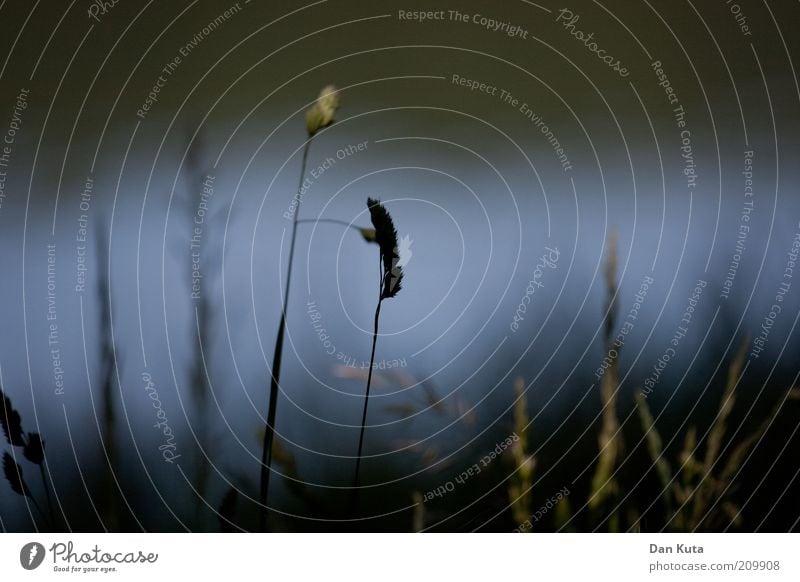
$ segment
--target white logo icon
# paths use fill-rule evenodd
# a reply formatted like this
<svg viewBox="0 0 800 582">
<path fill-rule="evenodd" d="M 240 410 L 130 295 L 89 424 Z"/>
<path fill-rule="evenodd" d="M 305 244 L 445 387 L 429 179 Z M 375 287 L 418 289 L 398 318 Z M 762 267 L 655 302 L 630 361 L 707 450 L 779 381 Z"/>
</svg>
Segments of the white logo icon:
<svg viewBox="0 0 800 582">
<path fill-rule="evenodd" d="M 43 545 L 37 542 L 30 542 L 23 546 L 20 552 L 20 562 L 23 568 L 27 570 L 32 570 L 41 565 L 45 557 L 45 549 Z"/>
</svg>

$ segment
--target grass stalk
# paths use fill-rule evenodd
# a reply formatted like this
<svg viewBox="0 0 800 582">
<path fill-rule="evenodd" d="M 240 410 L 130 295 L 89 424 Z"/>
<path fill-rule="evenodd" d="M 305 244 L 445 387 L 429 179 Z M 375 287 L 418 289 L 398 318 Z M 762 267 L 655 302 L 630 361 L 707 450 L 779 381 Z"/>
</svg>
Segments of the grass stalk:
<svg viewBox="0 0 800 582">
<path fill-rule="evenodd" d="M 673 480 L 671 470 L 663 448 L 663 442 L 655 424 L 654 419 L 647 403 L 647 399 L 642 392 L 637 392 L 635 397 L 642 428 L 645 434 L 646 446 L 662 488 L 662 498 L 664 502 L 667 518 L 672 511 L 671 484 Z"/>
<path fill-rule="evenodd" d="M 337 219 L 327 218 L 319 218 L 315 219 L 301 219 L 296 222 L 301 223 L 331 223 L 340 225 L 358 230 L 361 230 L 357 226 L 346 221 Z"/>
<path fill-rule="evenodd" d="M 362 456 L 363 444 L 366 422 L 371 384 L 378 332 L 380 312 L 384 294 L 384 284 L 385 278 L 383 270 L 383 264 L 381 260 L 381 273 L 379 289 L 379 297 L 375 313 L 371 356 L 362 416 L 359 441 L 353 486 L 358 488 L 359 478 L 359 474 Z"/>
<path fill-rule="evenodd" d="M 536 462 L 535 457 L 528 453 L 528 436 L 527 431 L 530 423 L 527 411 L 527 400 L 525 394 L 525 384 L 522 378 L 517 378 L 514 386 L 516 397 L 513 416 L 514 433 L 520 438 L 512 444 L 510 451 L 514 462 L 515 470 L 509 481 L 508 492 L 514 522 L 517 527 L 521 526 L 532 516 L 531 501 L 532 478 Z"/>
<path fill-rule="evenodd" d="M 392 219 L 385 207 L 377 200 L 368 197 L 367 205 L 375 232 L 375 241 L 380 248 L 379 259 L 379 266 L 380 276 L 378 301 L 375 313 L 372 347 L 361 424 L 357 456 L 353 484 L 353 507 L 357 504 L 357 490 L 361 463 L 369 397 L 373 372 L 380 314 L 383 300 L 395 297 L 402 287 L 403 271 L 400 261 L 397 233 Z"/>
<path fill-rule="evenodd" d="M 313 135 L 304 143 L 300 174 L 297 190 L 297 204 L 293 217 L 286 282 L 280 320 L 273 358 L 270 386 L 268 412 L 263 441 L 260 481 L 260 526 L 262 531 L 266 531 L 268 512 L 267 506 L 272 457 L 272 447 L 273 443 L 282 355 L 286 324 L 286 316 L 289 297 L 293 263 L 301 198 L 300 194 L 305 174 L 309 148 L 313 139 Z"/>
<path fill-rule="evenodd" d="M 605 314 L 605 353 L 612 361 L 601 380 L 600 387 L 601 402 L 603 406 L 601 428 L 598 437 L 599 455 L 591 487 L 592 492 L 588 504 L 590 508 L 599 515 L 599 510 L 606 502 L 617 494 L 619 487 L 617 480 L 613 477 L 618 458 L 622 454 L 623 444 L 621 431 L 616 409 L 619 372 L 619 355 L 623 346 L 614 346 L 614 332 L 616 325 L 617 291 L 616 270 L 618 261 L 617 248 L 617 236 L 615 231 L 609 235 L 605 271 L 607 291 L 607 300 Z M 618 520 L 616 513 L 608 517 L 611 524 Z M 611 358 L 612 349 L 616 349 L 616 357 Z M 616 531 L 616 525 L 611 525 L 611 531 Z"/>
<path fill-rule="evenodd" d="M 49 485 L 44 468 L 43 462 L 39 467 L 47 502 L 48 510 L 54 521 L 55 514 L 53 508 L 49 486 Z"/>
<path fill-rule="evenodd" d="M 111 273 L 110 249 L 105 231 L 99 228 L 96 237 L 96 247 L 98 271 L 96 287 L 100 318 L 98 331 L 101 367 L 100 403 L 102 412 L 101 446 L 104 452 L 108 467 L 102 472 L 100 502 L 105 520 L 105 527 L 110 531 L 120 531 L 119 495 L 123 495 L 116 476 L 119 470 L 119 452 L 116 437 L 116 413 L 114 396 L 116 360 L 116 356 L 113 346 L 112 311 L 110 283 Z"/>
</svg>

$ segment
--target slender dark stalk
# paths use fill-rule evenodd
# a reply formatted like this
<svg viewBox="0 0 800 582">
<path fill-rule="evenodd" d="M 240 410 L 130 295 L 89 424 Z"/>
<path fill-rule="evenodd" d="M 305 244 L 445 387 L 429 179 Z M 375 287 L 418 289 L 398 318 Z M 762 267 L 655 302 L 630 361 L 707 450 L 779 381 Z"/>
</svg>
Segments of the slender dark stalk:
<svg viewBox="0 0 800 582">
<path fill-rule="evenodd" d="M 204 276 L 203 292 L 194 297 L 194 320 L 191 326 L 192 335 L 196 334 L 196 349 L 192 351 L 192 360 L 189 365 L 191 395 L 194 402 L 194 411 L 197 430 L 191 429 L 197 444 L 195 455 L 192 481 L 196 490 L 194 515 L 197 520 L 196 526 L 201 529 L 208 529 L 208 514 L 205 510 L 213 442 L 209 404 L 211 388 L 209 378 L 211 340 L 212 307 L 208 291 L 214 279 L 208 279 L 208 267 L 215 261 L 211 255 L 216 245 L 209 244 L 215 218 L 209 210 L 203 221 L 202 242 L 192 237 L 188 248 L 195 250 L 199 256 L 197 265 Z M 193 123 L 187 127 L 186 156 L 186 173 L 189 179 L 186 190 L 186 215 L 190 234 L 195 233 L 197 206 L 193 204 L 195 187 L 198 182 L 202 184 L 204 195 L 208 186 L 213 186 L 213 178 L 204 173 L 201 165 L 204 152 L 204 131 L 192 132 Z M 181 250 L 185 249 L 185 241 L 182 241 Z M 193 275 L 189 267 L 189 279 Z"/>
<path fill-rule="evenodd" d="M 372 349 L 367 385 L 362 416 L 359 442 L 353 487 L 357 487 L 359 482 L 359 474 L 362 455 L 364 435 L 366 426 L 366 421 L 368 409 L 368 401 L 370 392 L 372 373 L 372 368 L 375 354 L 379 317 L 382 301 L 379 301 L 376 309 L 375 316 Z"/>
<path fill-rule="evenodd" d="M 102 472 L 102 487 L 99 500 L 106 527 L 109 531 L 121 531 L 120 500 L 118 494 L 123 495 L 117 479 L 119 468 L 119 453 L 116 435 L 116 413 L 114 393 L 115 383 L 116 355 L 113 345 L 111 290 L 109 286 L 111 282 L 111 267 L 110 248 L 106 232 L 100 227 L 95 238 L 98 270 L 97 285 L 96 289 L 100 313 L 99 330 L 98 328 L 102 381 L 100 392 L 102 419 L 101 445 L 108 465 Z"/>
<path fill-rule="evenodd" d="M 332 223 L 342 225 L 359 231 L 359 227 L 346 221 L 336 219 L 328 218 L 321 218 L 317 219 L 301 219 L 296 222 L 301 223 Z"/>
<path fill-rule="evenodd" d="M 286 315 L 289 297 L 298 221 L 298 216 L 302 199 L 300 193 L 304 179 L 309 148 L 313 137 L 311 135 L 304 145 L 301 166 L 300 176 L 297 189 L 297 206 L 294 211 L 285 289 L 280 320 L 273 359 L 270 387 L 268 413 L 263 442 L 260 484 L 260 530 L 266 531 L 268 512 L 267 505 L 272 456 L 272 451 L 280 374 L 282 354 L 286 323 Z"/>
<path fill-rule="evenodd" d="M 376 232 L 374 229 L 360 227 L 356 225 L 342 220 L 329 218 L 320 218 L 316 219 L 301 219 L 296 222 L 301 223 L 307 223 L 312 224 L 325 223 L 338 225 L 358 231 L 364 240 L 368 243 L 377 243 Z"/>
<path fill-rule="evenodd" d="M 42 462 L 39 466 L 47 501 L 48 510 L 54 522 L 55 512 L 54 514 L 48 482 L 44 468 L 44 464 Z"/>
<path fill-rule="evenodd" d="M 403 277 L 403 271 L 400 260 L 397 238 L 397 233 L 390 215 L 378 199 L 367 198 L 367 205 L 375 232 L 375 240 L 380 248 L 379 261 L 380 269 L 379 295 L 375 313 L 372 348 L 361 425 L 352 492 L 352 502 L 353 510 L 357 510 L 359 476 L 368 408 L 369 397 L 373 372 L 381 306 L 384 299 L 395 297 L 400 290 Z"/>
<path fill-rule="evenodd" d="M 30 498 L 33 505 L 40 515 L 45 523 L 48 524 L 51 528 L 55 529 L 54 520 L 53 522 L 52 514 L 49 518 L 42 508 L 32 495 Z"/>
<path fill-rule="evenodd" d="M 381 272 L 378 301 L 375 313 L 373 337 L 370 365 L 362 415 L 359 443 L 356 464 L 353 487 L 355 491 L 359 483 L 359 474 L 362 455 L 364 435 L 365 432 L 369 398 L 377 340 L 380 312 L 384 295 L 384 287 L 385 275 L 383 269 L 383 263 L 381 257 Z"/>
</svg>

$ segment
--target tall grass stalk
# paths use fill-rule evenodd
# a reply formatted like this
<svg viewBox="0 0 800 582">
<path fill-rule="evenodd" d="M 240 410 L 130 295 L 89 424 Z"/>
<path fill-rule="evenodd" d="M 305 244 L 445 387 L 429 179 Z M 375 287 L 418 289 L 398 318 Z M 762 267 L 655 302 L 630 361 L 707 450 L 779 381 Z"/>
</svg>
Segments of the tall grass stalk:
<svg viewBox="0 0 800 582">
<path fill-rule="evenodd" d="M 514 408 L 514 432 L 520 438 L 513 443 L 510 450 L 515 466 L 515 470 L 509 480 L 508 493 L 511 506 L 513 519 L 517 527 L 522 525 L 532 516 L 531 501 L 532 496 L 531 491 L 533 486 L 532 479 L 536 463 L 535 457 L 528 453 L 528 428 L 530 423 L 527 411 L 527 400 L 525 394 L 525 384 L 522 378 L 517 378 L 514 386 L 516 397 Z"/>
<path fill-rule="evenodd" d="M 114 395 L 116 360 L 112 337 L 112 310 L 109 284 L 110 270 L 108 239 L 104 231 L 101 227 L 95 235 L 98 271 L 96 292 L 100 314 L 98 334 L 100 346 L 101 380 L 100 393 L 102 416 L 101 443 L 108 465 L 102 476 L 100 502 L 105 520 L 105 527 L 110 531 L 120 531 L 119 494 L 122 495 L 116 476 L 119 470 L 117 441 L 115 437 L 116 431 L 116 412 Z"/>
<path fill-rule="evenodd" d="M 302 197 L 302 188 L 310 145 L 318 131 L 334 122 L 334 115 L 339 103 L 337 90 L 332 86 L 326 86 L 321 92 L 318 98 L 306 114 L 306 123 L 308 138 L 303 147 L 300 175 L 296 192 L 297 205 L 294 209 L 285 287 L 280 320 L 273 358 L 269 396 L 269 404 L 262 451 L 260 479 L 260 517 L 259 521 L 262 532 L 266 530 L 268 511 L 267 506 L 271 468 L 273 454 L 272 450 L 274 435 L 283 346 L 286 326 L 286 316 L 289 297 L 299 214 Z"/>
<path fill-rule="evenodd" d="M 270 385 L 268 413 L 264 435 L 262 454 L 260 499 L 261 506 L 261 525 L 262 531 L 266 529 L 266 523 L 268 512 L 267 507 L 274 435 L 274 430 L 277 408 L 278 391 L 280 379 L 282 355 L 286 323 L 286 312 L 288 303 L 297 229 L 297 217 L 300 202 L 298 198 L 298 205 L 295 211 L 293 220 L 286 280 L 281 315 L 273 358 L 272 371 Z M 302 184 L 305 173 L 308 152 L 311 141 L 310 137 L 304 145 L 302 159 L 298 193 Z"/>
<path fill-rule="evenodd" d="M 645 436 L 647 450 L 654 465 L 662 490 L 662 498 L 667 516 L 671 515 L 672 508 L 671 485 L 673 480 L 669 463 L 665 456 L 662 439 L 657 429 L 646 398 L 642 392 L 638 390 L 635 397 L 641 423 Z"/>
<path fill-rule="evenodd" d="M 373 369 L 374 358 L 375 354 L 379 323 L 379 319 L 382 302 L 382 289 L 383 275 L 381 267 L 381 280 L 378 303 L 375 311 L 373 337 L 371 355 L 363 409 L 359 441 L 354 479 L 354 487 L 357 487 L 359 482 L 359 476 L 363 447 L 363 442 L 366 422 Z"/>
<path fill-rule="evenodd" d="M 598 437 L 599 455 L 597 465 L 592 481 L 592 492 L 587 505 L 596 513 L 608 499 L 617 494 L 618 484 L 613 475 L 615 466 L 623 448 L 622 436 L 616 409 L 619 371 L 619 355 L 622 346 L 616 346 L 616 357 L 612 358 L 611 354 L 614 347 L 614 331 L 616 324 L 617 291 L 616 270 L 618 261 L 616 232 L 612 232 L 608 240 L 605 274 L 607 293 L 605 328 L 605 352 L 611 361 L 601 380 L 600 391 L 603 408 L 601 429 Z M 611 517 L 610 527 L 612 531 L 618 528 L 618 515 L 614 513 Z"/>
<path fill-rule="evenodd" d="M 199 428 L 190 429 L 197 445 L 194 457 L 193 481 L 196 492 L 195 502 L 196 527 L 207 529 L 209 516 L 204 512 L 211 469 L 210 460 L 214 443 L 210 405 L 212 387 L 210 383 L 211 352 L 213 341 L 213 304 L 209 296 L 215 280 L 209 273 L 209 267 L 219 258 L 212 237 L 215 233 L 214 225 L 217 221 L 217 212 L 212 212 L 214 180 L 203 171 L 204 135 L 202 131 L 194 132 L 187 126 L 185 164 L 188 179 L 185 191 L 185 217 L 187 221 L 189 244 L 182 237 L 179 251 L 182 255 L 187 249 L 192 253 L 197 253 L 197 267 L 203 275 L 203 286 L 200 292 L 193 294 L 194 317 L 191 326 L 191 335 L 196 344 L 189 365 L 189 388 L 194 404 L 194 425 Z M 209 207 L 202 221 L 202 227 L 197 239 L 191 235 L 198 233 L 196 220 L 199 207 L 196 197 L 198 187 L 202 193 L 200 203 L 207 198 Z M 187 265 L 189 281 L 191 280 L 193 267 Z"/>
<path fill-rule="evenodd" d="M 662 496 L 666 513 L 666 528 L 676 531 L 718 531 L 724 526 L 742 526 L 741 510 L 734 497 L 737 485 L 734 481 L 747 459 L 747 454 L 766 432 L 779 414 L 787 398 L 800 398 L 800 392 L 793 388 L 776 405 L 755 431 L 737 442 L 730 442 L 723 448 L 723 443 L 727 430 L 727 422 L 736 402 L 736 391 L 745 363 L 749 337 L 745 337 L 738 351 L 728 366 L 726 385 L 718 407 L 718 411 L 707 433 L 704 453 L 701 460 L 696 427 L 691 425 L 686 432 L 683 446 L 676 459 L 677 471 L 673 477 L 663 444 L 646 400 L 641 393 L 637 395 L 637 404 L 647 440 L 647 448 L 662 486 Z M 725 455 L 727 448 L 732 448 L 731 452 Z"/>
<path fill-rule="evenodd" d="M 399 263 L 400 258 L 396 231 L 392 218 L 380 201 L 368 198 L 367 204 L 376 235 L 376 241 L 380 247 L 379 262 L 380 275 L 378 301 L 375 312 L 371 355 L 361 424 L 359 441 L 353 485 L 355 491 L 359 483 L 359 475 L 362 457 L 363 445 L 371 384 L 382 303 L 384 299 L 393 298 L 400 291 L 403 277 L 403 271 Z"/>
<path fill-rule="evenodd" d="M 412 494 L 412 498 L 414 505 L 412 521 L 412 531 L 415 533 L 421 533 L 425 528 L 426 514 L 423 495 L 418 491 L 414 491 Z"/>
</svg>

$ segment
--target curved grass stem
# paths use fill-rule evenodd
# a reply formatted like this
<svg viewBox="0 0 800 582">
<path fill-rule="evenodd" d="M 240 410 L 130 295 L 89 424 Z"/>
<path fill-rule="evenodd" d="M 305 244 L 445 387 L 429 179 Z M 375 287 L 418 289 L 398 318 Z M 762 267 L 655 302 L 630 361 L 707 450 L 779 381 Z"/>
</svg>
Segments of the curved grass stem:
<svg viewBox="0 0 800 582">
<path fill-rule="evenodd" d="M 358 450 L 353 484 L 354 492 L 356 492 L 359 482 L 359 475 L 362 456 L 364 436 L 368 409 L 368 403 L 371 385 L 378 332 L 380 312 L 384 295 L 384 284 L 385 278 L 383 268 L 382 257 L 380 262 L 381 266 L 380 272 L 381 272 L 378 301 L 375 313 L 374 322 L 373 338 L 369 371 L 363 409 Z"/>
<path fill-rule="evenodd" d="M 328 218 L 319 218 L 317 219 L 301 219 L 296 222 L 301 223 L 329 223 L 341 225 L 356 230 L 361 230 L 356 225 L 343 220 Z"/>
<path fill-rule="evenodd" d="M 270 386 L 268 412 L 263 441 L 260 478 L 260 515 L 259 522 L 261 531 L 266 531 L 268 512 L 267 506 L 272 457 L 272 452 L 279 386 L 282 354 L 286 323 L 286 315 L 289 297 L 298 221 L 301 199 L 300 194 L 305 174 L 308 152 L 313 136 L 306 141 L 303 150 L 300 175 L 297 190 L 297 206 L 294 211 L 285 289 L 280 320 L 273 359 Z"/>
<path fill-rule="evenodd" d="M 54 522 L 54 514 L 48 482 L 44 468 L 44 464 L 40 462 L 39 466 L 46 496 L 48 509 L 52 519 Z"/>
</svg>

